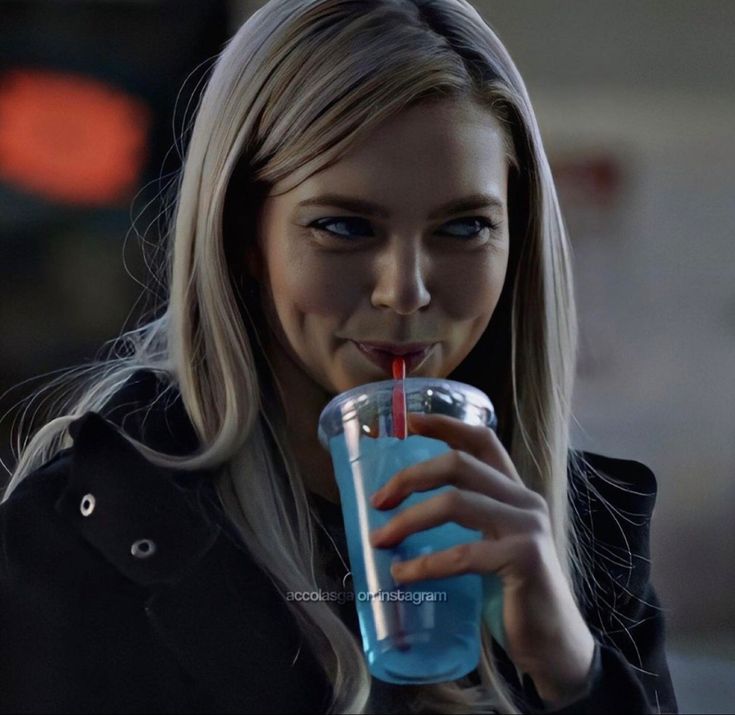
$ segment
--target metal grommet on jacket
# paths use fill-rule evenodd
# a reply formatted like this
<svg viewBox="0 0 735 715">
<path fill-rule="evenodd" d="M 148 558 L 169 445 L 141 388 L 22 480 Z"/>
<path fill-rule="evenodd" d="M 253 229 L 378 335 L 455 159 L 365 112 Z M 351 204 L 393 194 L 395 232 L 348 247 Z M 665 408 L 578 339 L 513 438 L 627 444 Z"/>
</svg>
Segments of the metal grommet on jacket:
<svg viewBox="0 0 735 715">
<path fill-rule="evenodd" d="M 135 542 L 134 542 L 131 548 L 131 553 L 135 558 L 144 559 L 150 557 L 156 552 L 156 544 L 151 539 L 141 539 Z"/>
<path fill-rule="evenodd" d="M 94 495 L 88 492 L 82 499 L 80 506 L 80 510 L 82 515 L 86 517 L 92 514 L 96 505 L 96 501 Z"/>
</svg>

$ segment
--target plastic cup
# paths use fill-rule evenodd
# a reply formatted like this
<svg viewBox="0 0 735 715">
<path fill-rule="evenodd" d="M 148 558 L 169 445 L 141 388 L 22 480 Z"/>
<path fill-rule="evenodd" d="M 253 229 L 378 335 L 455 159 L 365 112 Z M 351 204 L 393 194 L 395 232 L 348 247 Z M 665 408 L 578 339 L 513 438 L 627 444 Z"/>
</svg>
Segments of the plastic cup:
<svg viewBox="0 0 735 715">
<path fill-rule="evenodd" d="M 393 548 L 371 547 L 369 534 L 392 519 L 399 512 L 454 487 L 447 485 L 424 492 L 414 492 L 393 510 L 374 509 L 370 497 L 397 472 L 412 464 L 429 460 L 451 449 L 444 441 L 412 434 L 403 439 L 395 437 L 393 401 L 394 389 L 401 381 L 405 390 L 406 412 L 446 414 L 473 425 L 496 427 L 495 413 L 489 397 L 475 387 L 452 380 L 420 377 L 363 384 L 336 396 L 326 406 L 319 417 L 318 436 L 321 444 L 330 451 L 340 494 L 359 623 L 368 667 L 372 675 L 386 682 L 401 684 L 435 683 L 458 679 L 477 667 L 480 653 L 480 630 L 483 606 L 483 581 L 480 574 L 466 574 L 397 585 L 389 571 L 393 561 L 404 561 L 482 538 L 482 533 L 450 522 L 411 534 Z"/>
</svg>

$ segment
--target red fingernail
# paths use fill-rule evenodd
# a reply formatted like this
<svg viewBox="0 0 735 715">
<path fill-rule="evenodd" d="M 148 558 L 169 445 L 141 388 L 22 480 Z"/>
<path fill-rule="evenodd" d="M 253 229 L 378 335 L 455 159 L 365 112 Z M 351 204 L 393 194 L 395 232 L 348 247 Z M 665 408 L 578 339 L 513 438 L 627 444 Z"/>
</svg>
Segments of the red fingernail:
<svg viewBox="0 0 735 715">
<path fill-rule="evenodd" d="M 380 491 L 375 493 L 372 497 L 371 501 L 374 507 L 379 507 L 385 502 L 386 498 L 385 494 Z"/>
<path fill-rule="evenodd" d="M 371 533 L 370 537 L 370 541 L 372 546 L 376 546 L 380 544 L 384 536 L 381 529 L 376 529 Z"/>
</svg>

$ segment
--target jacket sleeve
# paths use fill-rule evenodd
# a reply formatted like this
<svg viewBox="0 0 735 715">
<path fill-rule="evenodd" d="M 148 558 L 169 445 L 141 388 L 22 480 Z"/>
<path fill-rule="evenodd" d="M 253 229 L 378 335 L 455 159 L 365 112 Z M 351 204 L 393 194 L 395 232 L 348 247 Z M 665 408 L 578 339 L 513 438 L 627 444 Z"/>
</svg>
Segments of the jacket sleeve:
<svg viewBox="0 0 735 715">
<path fill-rule="evenodd" d="M 63 660 L 58 657 L 60 649 L 52 637 L 57 627 L 73 633 L 74 628 L 62 623 L 54 609 L 55 604 L 49 596 L 56 586 L 59 571 L 55 564 L 62 564 L 70 546 L 64 536 L 48 518 L 48 508 L 53 496 L 66 479 L 68 460 L 60 454 L 50 462 L 28 475 L 0 506 L 0 713 L 54 711 L 53 696 L 71 687 L 64 681 L 69 672 L 58 666 L 74 661 L 69 648 Z M 82 644 L 74 642 L 74 648 Z"/>
<path fill-rule="evenodd" d="M 524 679 L 532 712 L 571 715 L 575 713 L 678 713 L 677 703 L 665 655 L 664 613 L 650 578 L 650 526 L 657 489 L 654 474 L 641 463 L 585 454 L 585 462 L 572 487 L 581 550 L 592 567 L 581 577 L 578 590 L 586 621 L 596 640 L 596 651 L 586 691 L 582 696 L 553 710 L 546 709 L 529 679 Z"/>
</svg>

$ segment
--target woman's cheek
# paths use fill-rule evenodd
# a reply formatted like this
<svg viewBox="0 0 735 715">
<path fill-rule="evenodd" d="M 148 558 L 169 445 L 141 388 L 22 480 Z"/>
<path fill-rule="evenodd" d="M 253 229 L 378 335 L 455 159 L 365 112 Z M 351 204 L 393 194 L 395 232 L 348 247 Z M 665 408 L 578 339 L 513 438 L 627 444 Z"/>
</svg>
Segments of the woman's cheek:
<svg viewBox="0 0 735 715">
<path fill-rule="evenodd" d="M 480 257 L 475 257 L 475 261 L 458 263 L 454 266 L 454 270 L 447 270 L 442 278 L 442 307 L 450 319 L 460 321 L 491 314 L 499 300 L 506 274 L 507 258 L 494 252 Z"/>
<path fill-rule="evenodd" d="M 328 316 L 341 314 L 351 306 L 353 298 L 359 288 L 351 270 L 334 262 L 302 258 L 290 263 L 288 286 L 287 292 L 290 294 L 292 303 L 301 313 Z"/>
</svg>

